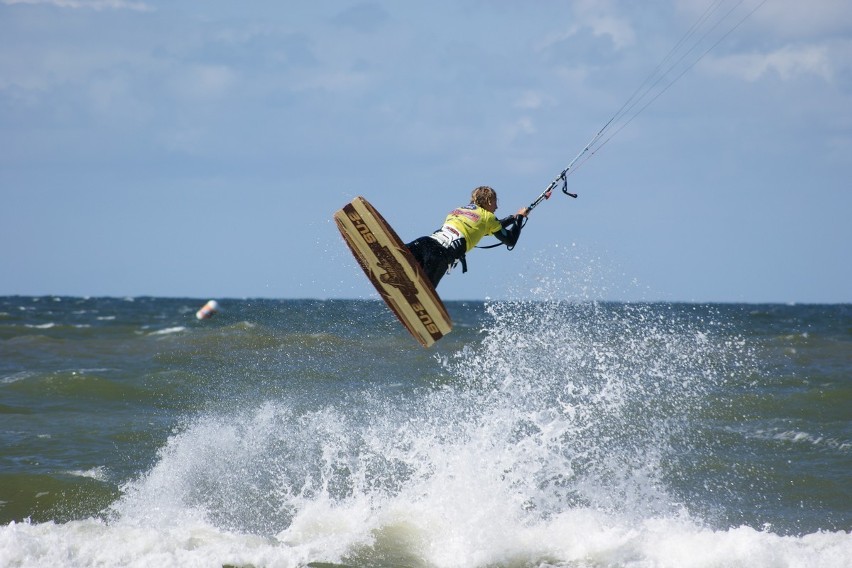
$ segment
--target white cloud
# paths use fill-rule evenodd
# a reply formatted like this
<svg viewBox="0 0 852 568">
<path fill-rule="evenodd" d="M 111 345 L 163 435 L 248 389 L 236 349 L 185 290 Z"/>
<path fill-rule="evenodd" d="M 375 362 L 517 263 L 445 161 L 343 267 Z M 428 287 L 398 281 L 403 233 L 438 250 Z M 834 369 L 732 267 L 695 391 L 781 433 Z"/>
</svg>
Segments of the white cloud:
<svg viewBox="0 0 852 568">
<path fill-rule="evenodd" d="M 749 81 L 756 81 L 771 73 L 777 74 L 782 80 L 787 81 L 805 75 L 817 76 L 829 82 L 833 80 L 835 73 L 827 46 L 810 45 L 808 46 L 787 46 L 772 52 L 763 54 L 759 53 L 742 54 L 719 58 L 708 61 L 707 66 L 717 72 L 735 75 Z"/>
<path fill-rule="evenodd" d="M 591 29 L 593 34 L 598 37 L 603 36 L 609 37 L 616 49 L 621 49 L 632 45 L 635 41 L 635 33 L 628 19 L 618 15 L 619 10 L 613 7 L 610 3 L 599 0 L 583 0 L 575 4 L 575 13 L 581 23 L 580 25 Z"/>
<path fill-rule="evenodd" d="M 702 67 L 717 73 L 736 77 L 752 82 L 773 76 L 787 82 L 802 78 L 819 78 L 827 83 L 842 82 L 850 69 L 850 51 L 852 47 L 852 11 L 848 0 L 822 0 L 810 3 L 793 0 L 745 0 L 741 3 L 736 0 L 721 0 L 718 8 L 711 19 L 715 20 L 731 10 L 731 14 L 724 19 L 720 29 L 725 30 L 735 25 L 732 36 L 721 49 L 739 52 L 716 56 L 712 54 L 702 62 Z M 707 8 L 705 0 L 675 0 L 677 7 L 691 18 L 696 18 Z M 744 18 L 741 25 L 736 25 Z"/>
<path fill-rule="evenodd" d="M 590 19 L 587 23 L 595 36 L 608 36 L 611 40 L 616 49 L 621 49 L 632 45 L 635 41 L 635 34 L 629 23 L 621 19 L 605 16 L 601 16 Z"/>
<path fill-rule="evenodd" d="M 51 5 L 59 8 L 80 9 L 90 9 L 98 11 L 110 9 L 113 10 L 128 10 L 148 12 L 154 9 L 144 2 L 124 0 L 2 0 L 3 4 L 10 5 L 22 4 L 29 5 Z"/>
<path fill-rule="evenodd" d="M 756 8 L 746 22 L 749 29 L 784 39 L 797 39 L 821 37 L 827 34 L 842 34 L 852 32 L 852 11 L 848 0 L 820 0 L 816 2 L 803 2 L 799 0 L 745 0 L 741 3 L 737 0 L 721 0 L 715 14 L 719 16 L 731 10 L 730 22 L 735 22 Z M 691 19 L 697 18 L 708 9 L 708 0 L 675 0 L 676 6 Z"/>
<path fill-rule="evenodd" d="M 523 116 L 517 119 L 509 126 L 508 130 L 511 139 L 524 135 L 536 134 L 536 128 L 532 120 L 528 117 Z"/>
<path fill-rule="evenodd" d="M 852 29 L 852 11 L 849 0 L 821 0 L 817 2 L 803 2 L 799 0 L 773 0 L 760 7 L 754 15 L 755 20 L 760 24 L 776 31 L 792 37 L 812 37 L 835 33 L 849 33 Z"/>
<path fill-rule="evenodd" d="M 537 91 L 524 91 L 515 103 L 515 107 L 523 109 L 534 110 L 541 108 L 546 105 L 550 106 L 554 104 L 554 97 L 548 94 Z"/>
<path fill-rule="evenodd" d="M 185 98 L 193 100 L 211 100 L 225 95 L 237 81 L 237 74 L 230 67 L 222 65 L 196 65 L 189 67 L 183 67 L 179 69 L 179 73 L 175 75 L 175 84 L 177 92 Z"/>
<path fill-rule="evenodd" d="M 566 40 L 587 29 L 596 37 L 608 37 L 615 49 L 619 50 L 634 45 L 636 37 L 629 20 L 616 14 L 616 10 L 607 2 L 585 0 L 574 4 L 574 18 L 576 23 L 564 30 L 546 35 L 537 45 L 537 49 L 545 49 L 555 44 Z"/>
</svg>

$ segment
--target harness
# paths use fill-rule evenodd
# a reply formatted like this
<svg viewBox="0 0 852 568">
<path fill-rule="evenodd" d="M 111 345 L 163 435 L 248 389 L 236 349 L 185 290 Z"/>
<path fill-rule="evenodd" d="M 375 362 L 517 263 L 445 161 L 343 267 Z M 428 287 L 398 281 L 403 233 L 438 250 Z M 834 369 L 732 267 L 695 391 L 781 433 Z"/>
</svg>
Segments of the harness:
<svg viewBox="0 0 852 568">
<path fill-rule="evenodd" d="M 455 249 L 460 249 L 463 251 L 461 255 L 449 265 L 448 271 L 455 267 L 457 263 L 461 263 L 463 273 L 467 273 L 466 253 L 465 255 L 466 241 L 463 235 L 456 229 L 450 225 L 446 224 L 429 236 L 436 241 L 444 248 L 450 251 L 455 251 Z"/>
<path fill-rule="evenodd" d="M 461 249 L 462 253 L 448 266 L 448 272 L 460 263 L 462 267 L 462 273 L 467 273 L 466 250 L 466 242 L 464 236 L 455 228 L 448 224 L 444 224 L 441 228 L 429 236 L 447 250 L 457 254 L 457 249 Z M 502 242 L 487 246 L 475 246 L 481 249 L 489 249 L 505 245 L 511 251 L 516 245 L 527 219 L 523 217 L 517 217 L 511 216 L 501 221 L 502 229 L 492 234 Z"/>
</svg>

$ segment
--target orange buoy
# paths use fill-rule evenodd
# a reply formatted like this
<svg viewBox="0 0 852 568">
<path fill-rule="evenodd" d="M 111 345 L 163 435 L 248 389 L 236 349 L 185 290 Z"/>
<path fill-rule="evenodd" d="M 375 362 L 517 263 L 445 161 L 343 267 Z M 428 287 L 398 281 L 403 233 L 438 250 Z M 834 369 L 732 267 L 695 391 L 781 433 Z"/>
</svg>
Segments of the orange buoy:
<svg viewBox="0 0 852 568">
<path fill-rule="evenodd" d="M 219 308 L 218 303 L 214 300 L 210 300 L 200 309 L 196 313 L 196 317 L 200 320 L 208 319 L 218 312 Z"/>
</svg>

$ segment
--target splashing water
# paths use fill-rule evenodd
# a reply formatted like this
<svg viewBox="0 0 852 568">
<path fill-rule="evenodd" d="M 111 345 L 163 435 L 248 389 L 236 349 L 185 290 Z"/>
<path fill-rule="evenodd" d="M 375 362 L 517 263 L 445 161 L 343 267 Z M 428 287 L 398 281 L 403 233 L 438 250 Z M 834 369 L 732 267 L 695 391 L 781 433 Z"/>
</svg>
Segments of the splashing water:
<svg viewBox="0 0 852 568">
<path fill-rule="evenodd" d="M 830 350 L 828 370 L 794 366 L 777 357 L 798 327 L 764 309 L 600 301 L 608 279 L 605 264 L 568 248 L 566 255 L 513 282 L 532 289 L 510 292 L 509 297 L 535 296 L 533 301 L 454 304 L 458 328 L 433 351 L 403 350 L 409 340 L 392 320 L 384 327 L 375 302 L 268 303 L 238 316 L 245 319 L 153 337 L 124 326 L 118 351 L 107 328 L 84 345 L 95 353 L 121 351 L 114 364 L 97 365 L 106 378 L 62 391 L 59 400 L 103 397 L 105 380 L 115 385 L 91 414 L 110 412 L 143 394 L 145 403 L 122 415 L 161 424 L 131 424 L 117 441 L 155 435 L 121 475 L 107 459 L 69 468 L 71 477 L 105 485 L 124 481 L 121 494 L 101 517 L 78 514 L 66 522 L 14 523 L 0 528 L 0 566 L 319 566 L 518 567 L 849 566 L 852 552 L 846 509 L 819 501 L 843 493 L 824 484 L 845 480 L 849 436 L 837 420 L 843 416 L 844 310 L 787 310 L 821 321 L 795 342 L 799 350 Z M 144 325 L 171 304 L 145 300 L 130 314 Z M 43 395 L 28 375 L 16 370 L 4 384 Z M 790 479 L 795 470 L 812 476 L 812 484 L 771 492 Z M 352 334 L 361 317 L 377 332 L 365 339 Z M 775 397 L 780 388 L 798 396 L 781 408 Z M 53 343 L 70 349 L 64 324 Z M 186 322 L 173 316 L 160 327 L 170 330 Z M 141 352 L 128 360 L 125 344 Z M 803 522 L 801 502 L 813 507 Z M 111 368 L 129 365 L 132 371 L 119 374 Z M 803 384 L 819 376 L 819 389 Z"/>
<path fill-rule="evenodd" d="M 290 559 L 304 563 L 315 560 L 438 566 L 535 565 L 606 556 L 640 539 L 634 528 L 662 523 L 699 527 L 676 489 L 678 472 L 697 442 L 691 425 L 703 402 L 727 377 L 742 354 L 707 334 L 716 322 L 702 322 L 700 330 L 683 315 L 655 305 L 611 305 L 593 302 L 544 301 L 488 304 L 486 308 L 493 321 L 482 342 L 465 347 L 442 362 L 449 377 L 405 393 L 369 389 L 317 407 L 307 401 L 271 400 L 239 413 L 201 416 L 171 438 L 153 469 L 125 488 L 126 496 L 112 508 L 115 519 L 155 526 L 204 522 L 229 531 L 260 534 L 287 548 Z"/>
</svg>

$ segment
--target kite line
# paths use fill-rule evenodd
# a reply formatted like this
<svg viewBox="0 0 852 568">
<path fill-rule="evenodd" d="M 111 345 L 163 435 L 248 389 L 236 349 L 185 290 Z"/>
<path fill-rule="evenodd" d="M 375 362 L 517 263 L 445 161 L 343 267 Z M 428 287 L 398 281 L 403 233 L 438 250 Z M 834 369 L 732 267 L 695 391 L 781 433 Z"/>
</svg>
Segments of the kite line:
<svg viewBox="0 0 852 568">
<path fill-rule="evenodd" d="M 649 106 L 757 11 L 767 0 L 762 0 L 750 10 L 743 6 L 746 0 L 712 0 L 705 10 L 627 100 L 556 177 L 550 183 L 547 187 L 528 207 L 528 213 L 543 201 L 549 199 L 554 189 L 561 183 L 563 193 L 573 198 L 577 197 L 577 193 L 570 193 L 567 188 L 567 177 L 587 161 Z"/>
</svg>

